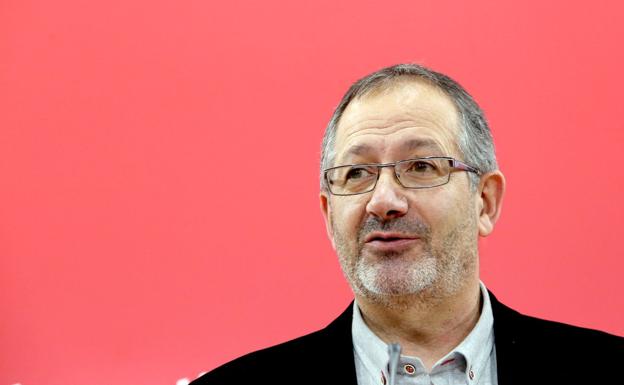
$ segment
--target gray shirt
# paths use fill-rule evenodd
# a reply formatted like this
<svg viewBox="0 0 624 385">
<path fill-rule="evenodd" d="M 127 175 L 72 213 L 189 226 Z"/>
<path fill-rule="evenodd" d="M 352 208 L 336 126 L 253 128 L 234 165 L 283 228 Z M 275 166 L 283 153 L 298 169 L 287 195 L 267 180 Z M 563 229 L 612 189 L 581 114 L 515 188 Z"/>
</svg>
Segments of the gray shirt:
<svg viewBox="0 0 624 385">
<path fill-rule="evenodd" d="M 457 384 L 480 385 L 497 385 L 496 361 L 493 326 L 493 317 L 489 295 L 484 284 L 480 282 L 482 305 L 481 313 L 476 325 L 464 340 L 435 364 L 430 372 L 426 371 L 422 361 L 417 357 L 401 355 L 396 375 L 396 385 L 453 385 Z M 356 302 L 354 304 L 352 329 L 355 363 L 358 385 L 386 385 L 388 377 L 388 345 L 371 331 L 364 321 Z"/>
</svg>

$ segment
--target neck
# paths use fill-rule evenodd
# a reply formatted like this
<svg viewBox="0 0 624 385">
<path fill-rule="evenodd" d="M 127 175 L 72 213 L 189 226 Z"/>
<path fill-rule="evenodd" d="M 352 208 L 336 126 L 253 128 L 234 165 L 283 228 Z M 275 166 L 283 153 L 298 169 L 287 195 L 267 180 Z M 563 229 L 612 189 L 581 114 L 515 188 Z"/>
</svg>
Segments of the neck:
<svg viewBox="0 0 624 385">
<path fill-rule="evenodd" d="M 356 296 L 358 304 L 364 320 L 370 329 L 386 343 L 400 343 L 403 354 L 420 358 L 428 371 L 440 359 L 454 348 L 467 336 L 477 323 L 480 313 L 480 289 L 478 280 L 474 280 L 461 287 L 456 293 L 442 298 L 430 296 L 423 292 L 418 295 L 400 298 L 391 305 L 374 302 L 360 296 Z"/>
</svg>

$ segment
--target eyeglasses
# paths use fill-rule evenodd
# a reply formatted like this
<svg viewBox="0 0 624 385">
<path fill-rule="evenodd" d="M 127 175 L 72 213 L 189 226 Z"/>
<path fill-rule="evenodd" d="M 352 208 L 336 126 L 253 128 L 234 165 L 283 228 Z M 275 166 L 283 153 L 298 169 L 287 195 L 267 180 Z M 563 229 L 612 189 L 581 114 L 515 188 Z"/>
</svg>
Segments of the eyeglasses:
<svg viewBox="0 0 624 385">
<path fill-rule="evenodd" d="M 449 183 L 451 172 L 456 170 L 470 172 L 480 175 L 480 171 L 476 168 L 450 157 L 424 157 L 388 163 L 355 164 L 332 167 L 324 170 L 324 177 L 331 194 L 341 196 L 361 194 L 373 191 L 379 178 L 381 167 L 393 167 L 396 179 L 401 186 L 411 189 L 422 189 L 440 186 Z"/>
</svg>

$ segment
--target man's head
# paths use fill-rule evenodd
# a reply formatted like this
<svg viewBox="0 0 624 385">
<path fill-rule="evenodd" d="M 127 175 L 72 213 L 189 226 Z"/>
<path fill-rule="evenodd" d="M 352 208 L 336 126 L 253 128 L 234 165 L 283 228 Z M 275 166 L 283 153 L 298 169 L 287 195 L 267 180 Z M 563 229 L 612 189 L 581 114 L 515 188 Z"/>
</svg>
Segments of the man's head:
<svg viewBox="0 0 624 385">
<path fill-rule="evenodd" d="M 482 112 L 474 101 L 457 83 L 445 76 L 416 65 L 400 65 L 378 71 L 360 80 L 351 87 L 337 108 L 328 126 L 323 142 L 322 169 L 349 164 L 391 163 L 407 159 L 430 157 L 449 157 L 462 161 L 478 170 L 479 174 L 449 167 L 450 178 L 447 183 L 435 187 L 415 189 L 399 179 L 405 174 L 396 175 L 393 167 L 371 168 L 378 176 L 374 190 L 356 195 L 340 196 L 331 193 L 323 171 L 321 177 L 321 207 L 326 221 L 328 234 L 337 252 L 344 272 L 356 294 L 371 301 L 390 304 L 410 296 L 445 297 L 457 292 L 468 282 L 478 280 L 477 237 L 489 234 L 498 216 L 504 187 L 504 178 L 497 169 L 491 136 Z M 420 172 L 432 164 L 420 162 L 410 168 Z M 362 171 L 356 170 L 354 175 L 359 178 Z"/>
</svg>

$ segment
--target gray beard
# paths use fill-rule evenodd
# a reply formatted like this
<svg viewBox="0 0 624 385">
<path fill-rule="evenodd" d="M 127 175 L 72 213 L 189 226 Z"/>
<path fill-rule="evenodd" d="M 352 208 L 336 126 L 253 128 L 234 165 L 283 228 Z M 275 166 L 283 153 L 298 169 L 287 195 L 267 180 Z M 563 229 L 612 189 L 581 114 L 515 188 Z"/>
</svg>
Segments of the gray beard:
<svg viewBox="0 0 624 385">
<path fill-rule="evenodd" d="M 334 228 L 334 236 L 338 256 L 344 274 L 355 293 L 372 302 L 387 306 L 397 306 L 418 299 L 429 302 L 433 299 L 440 299 L 457 293 L 465 283 L 468 275 L 473 274 L 477 268 L 476 235 L 468 231 L 475 228 L 475 219 L 468 218 L 447 234 L 435 245 L 432 240 L 430 228 L 420 220 L 411 220 L 404 217 L 385 222 L 381 222 L 374 218 L 367 219 L 360 229 L 355 250 Z M 422 248 L 416 258 L 411 252 L 399 253 L 370 254 L 364 250 L 364 238 L 372 231 L 393 231 L 419 235 L 422 241 Z"/>
</svg>

